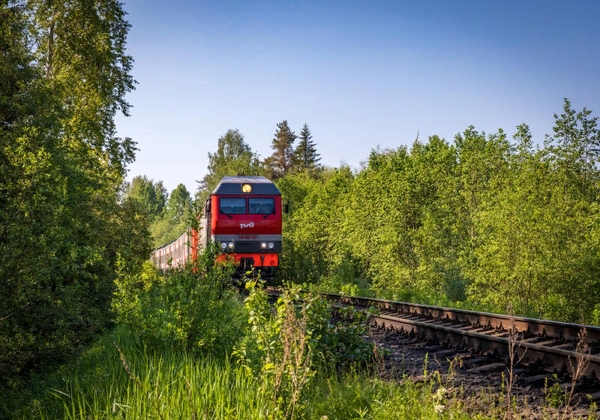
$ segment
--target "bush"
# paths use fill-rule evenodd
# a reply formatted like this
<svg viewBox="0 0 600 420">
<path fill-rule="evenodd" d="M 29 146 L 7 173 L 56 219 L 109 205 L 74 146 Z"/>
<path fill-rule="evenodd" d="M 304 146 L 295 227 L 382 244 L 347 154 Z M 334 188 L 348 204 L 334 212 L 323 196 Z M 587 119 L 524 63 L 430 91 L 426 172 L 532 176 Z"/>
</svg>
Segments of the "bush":
<svg viewBox="0 0 600 420">
<path fill-rule="evenodd" d="M 163 272 L 154 268 L 148 261 L 140 274 L 121 273 L 116 281 L 117 289 L 113 303 L 113 309 L 117 312 L 119 320 L 130 328 L 134 336 L 144 345 L 161 349 L 174 347 L 184 352 L 199 352 L 216 354 L 229 353 L 242 334 L 244 322 L 242 305 L 240 299 L 231 286 L 231 277 L 233 266 L 232 262 L 215 263 L 218 252 L 216 245 L 212 244 L 195 259 L 188 259 L 185 265 L 170 268 Z"/>
<path fill-rule="evenodd" d="M 296 403 L 301 399 L 302 393 L 319 368 L 333 367 L 332 372 L 340 367 L 368 363 L 374 357 L 373 346 L 364 339 L 368 326 L 367 322 L 369 314 L 355 311 L 351 308 L 344 308 L 338 311 L 338 316 L 344 321 L 337 324 L 332 323 L 332 307 L 325 299 L 317 295 L 301 293 L 296 289 L 288 289 L 277 300 L 272 308 L 268 297 L 258 282 L 251 282 L 247 284 L 250 294 L 246 301 L 246 307 L 251 328 L 234 353 L 249 375 L 258 378 L 264 390 L 272 396 L 273 411 L 285 408 L 285 417 L 293 416 Z"/>
</svg>

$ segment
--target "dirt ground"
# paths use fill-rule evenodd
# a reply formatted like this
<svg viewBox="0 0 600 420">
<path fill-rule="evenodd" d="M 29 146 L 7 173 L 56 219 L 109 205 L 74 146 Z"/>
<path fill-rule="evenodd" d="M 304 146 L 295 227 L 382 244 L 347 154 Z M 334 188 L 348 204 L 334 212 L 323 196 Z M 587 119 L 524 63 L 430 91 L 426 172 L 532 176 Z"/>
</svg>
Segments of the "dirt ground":
<svg viewBox="0 0 600 420">
<path fill-rule="evenodd" d="M 401 381 L 407 378 L 416 382 L 425 380 L 425 363 L 427 359 L 427 378 L 437 380 L 446 391 L 447 405 L 456 404 L 464 404 L 473 415 L 480 414 L 504 419 L 507 412 L 507 390 L 508 368 L 505 360 L 453 350 L 446 350 L 436 345 L 428 345 L 426 342 L 405 336 L 393 331 L 371 328 L 370 339 L 382 355 L 379 360 L 379 372 L 382 377 Z M 512 390 L 515 418 L 530 419 L 562 418 L 573 419 L 600 418 L 600 387 L 596 384 L 585 387 L 577 383 L 570 405 L 565 404 L 569 397 L 572 383 L 563 383 L 550 372 L 541 371 L 533 371 L 525 366 L 518 366 L 513 369 L 514 384 Z"/>
</svg>

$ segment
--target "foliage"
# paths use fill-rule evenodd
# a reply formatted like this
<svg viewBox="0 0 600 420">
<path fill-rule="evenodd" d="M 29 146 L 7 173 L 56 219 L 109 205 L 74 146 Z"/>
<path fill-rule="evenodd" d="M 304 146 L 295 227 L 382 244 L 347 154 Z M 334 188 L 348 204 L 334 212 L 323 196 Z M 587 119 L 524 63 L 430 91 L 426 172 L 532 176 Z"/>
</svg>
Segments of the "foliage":
<svg viewBox="0 0 600 420">
<path fill-rule="evenodd" d="M 10 395 L 0 399 L 0 416 L 18 419 L 59 419 L 120 418 L 124 419 L 149 418 L 274 419 L 278 413 L 271 410 L 270 397 L 242 367 L 227 359 L 189 355 L 167 349 L 160 353 L 147 349 L 138 350 L 135 340 L 126 329 L 120 328 L 103 337 L 77 359 L 70 362 L 53 374 L 40 379 L 23 393 Z M 407 378 L 399 384 L 379 379 L 364 371 L 315 375 L 298 405 L 295 417 L 303 419 L 372 419 L 411 418 L 436 419 L 443 418 L 462 419 L 473 418 L 475 413 L 469 411 L 456 399 L 456 395 L 439 391 L 439 383 L 435 380 L 416 383 Z M 124 362 L 131 372 L 131 377 L 124 366 Z"/>
<path fill-rule="evenodd" d="M 159 353 L 151 349 L 139 349 L 137 342 L 126 328 L 119 328 L 100 339 L 76 360 L 70 362 L 54 373 L 38 379 L 23 393 L 0 399 L 0 417 L 20 419 L 62 419 L 69 420 L 95 418 L 165 418 L 267 419 L 269 412 L 267 403 L 268 397 L 259 390 L 253 380 L 245 376 L 243 370 L 225 358 L 201 357 L 166 348 Z M 131 376 L 125 367 L 124 362 L 129 369 Z"/>
<path fill-rule="evenodd" d="M 190 195 L 186 188 L 183 184 L 179 184 L 170 194 L 168 200 L 168 204 L 163 209 L 161 213 L 155 217 L 150 225 L 149 229 L 153 238 L 153 247 L 158 248 L 175 240 L 193 224 L 195 219 L 194 214 L 195 212 Z M 162 181 L 158 181 L 156 186 L 162 186 Z"/>
<path fill-rule="evenodd" d="M 186 213 L 190 211 L 192 203 L 190 194 L 185 185 L 180 183 L 170 194 L 168 203 L 167 208 L 167 212 L 177 223 L 183 220 Z"/>
<path fill-rule="evenodd" d="M 277 182 L 285 201 L 289 203 L 290 213 L 283 218 L 283 251 L 281 259 L 280 275 L 287 281 L 300 285 L 306 281 L 314 281 L 324 274 L 328 274 L 328 269 L 333 266 L 333 261 L 340 262 L 346 257 L 343 250 L 347 243 L 346 239 L 341 236 L 339 232 L 342 214 L 346 209 L 346 204 L 342 204 L 349 187 L 353 179 L 353 175 L 348 167 L 338 169 L 328 170 L 322 173 L 320 179 L 326 182 L 316 180 L 307 173 L 303 173 L 286 177 Z"/>
<path fill-rule="evenodd" d="M 111 323 L 110 302 L 118 257 L 135 267 L 149 252 L 148 219 L 138 204 L 122 197 L 121 187 L 126 165 L 133 161 L 136 144 L 130 139 L 121 139 L 115 136 L 114 118 L 117 112 L 127 113 L 129 106 L 124 95 L 134 87 L 131 75 L 131 58 L 123 53 L 128 26 L 120 3 L 109 1 L 90 3 L 74 1 L 48 3 L 33 0 L 28 2 L 2 2 L 0 10 L 0 185 L 0 309 L 0 384 L 16 388 L 26 373 L 60 361 L 104 330 Z"/>
<path fill-rule="evenodd" d="M 245 140 L 243 135 L 239 130 L 230 129 L 222 136 L 218 140 L 217 150 L 214 154 L 209 152 L 208 155 L 209 162 L 208 167 L 208 172 L 203 178 L 196 196 L 196 200 L 201 206 L 224 176 L 236 176 L 240 175 L 253 176 L 262 175 L 262 170 L 258 157 L 252 150 Z"/>
<path fill-rule="evenodd" d="M 308 170 L 313 171 L 319 168 L 320 155 L 316 152 L 316 144 L 312 139 L 312 135 L 307 124 L 305 122 L 298 138 L 299 142 L 294 151 L 293 159 L 292 159 L 297 171 Z"/>
<path fill-rule="evenodd" d="M 473 297 L 500 306 L 510 298 L 521 313 L 576 321 L 582 312 L 588 320 L 600 295 L 598 276 L 600 272 L 600 245 L 597 241 L 599 216 L 597 204 L 598 190 L 597 185 L 598 173 L 583 152 L 594 147 L 593 140 L 584 140 L 595 125 L 595 120 L 588 120 L 585 112 L 576 114 L 571 110 L 569 102 L 565 100 L 565 113 L 561 117 L 555 116 L 555 131 L 562 136 L 547 139 L 546 147 L 537 151 L 532 149 L 528 126 L 522 125 L 515 136 L 516 148 L 509 161 L 512 171 L 505 179 L 505 187 L 487 201 L 479 214 L 476 225 L 480 227 L 483 242 L 488 245 L 476 248 L 474 255 L 479 263 L 470 272 L 474 280 L 470 292 Z"/>
<path fill-rule="evenodd" d="M 294 152 L 293 145 L 296 139 L 296 136 L 289 126 L 287 120 L 284 120 L 277 124 L 277 130 L 272 141 L 271 149 L 274 150 L 273 154 L 264 160 L 264 165 L 268 173 L 269 179 L 275 181 L 287 174 L 292 172 L 294 160 Z"/>
<path fill-rule="evenodd" d="M 157 248 L 175 240 L 190 226 L 194 211 L 190 194 L 185 185 L 179 184 L 169 195 L 161 180 L 155 182 L 145 176 L 135 176 L 131 182 L 125 184 L 126 197 L 131 200 L 135 200 L 145 212 L 150 221 L 149 230 L 152 237 L 153 248 Z"/>
<path fill-rule="evenodd" d="M 312 291 L 338 293 L 350 296 L 356 296 L 367 297 L 372 296 L 371 285 L 367 279 L 358 277 L 356 270 L 350 261 L 344 260 L 337 266 L 331 275 L 321 277 L 318 283 L 306 284 L 306 287 Z"/>
<path fill-rule="evenodd" d="M 302 293 L 295 289 L 286 289 L 274 304 L 273 311 L 269 300 L 258 281 L 247 283 L 250 294 L 246 301 L 246 307 L 250 329 L 234 354 L 245 368 L 249 376 L 258 378 L 264 391 L 272 397 L 273 414 L 287 418 L 295 416 L 297 406 L 318 369 L 364 366 L 371 361 L 374 355 L 373 345 L 365 341 L 368 325 L 368 313 L 357 312 L 350 308 L 344 308 L 337 311 L 340 323 L 332 323 L 332 307 L 318 295 Z"/>
<path fill-rule="evenodd" d="M 190 227 L 190 217 L 192 217 L 191 213 L 186 212 L 186 217 L 182 218 L 179 221 L 165 212 L 162 217 L 157 219 L 152 222 L 149 228 L 153 239 L 153 248 L 155 249 L 172 242 Z"/>
<path fill-rule="evenodd" d="M 519 125 L 511 142 L 503 129 L 487 135 L 470 126 L 451 143 L 432 135 L 425 143 L 417 139 L 410 148 L 402 147 L 395 150 L 373 149 L 366 167 L 355 173 L 346 168 L 324 170 L 317 178 L 299 174 L 286 175 L 277 182 L 284 199 L 289 205 L 290 213 L 284 217 L 284 241 L 281 278 L 319 290 L 370 293 L 383 297 L 479 308 L 501 312 L 511 302 L 519 314 L 577 322 L 582 312 L 587 320 L 593 319 L 600 294 L 600 259 L 598 191 L 599 176 L 597 119 L 586 109 L 577 113 L 565 99 L 563 114 L 555 115 L 554 135 L 547 137 L 543 147 L 535 147 L 527 124 Z"/>
<path fill-rule="evenodd" d="M 344 308 L 334 311 L 328 302 L 317 294 L 302 293 L 297 289 L 286 289 L 274 304 L 273 312 L 269 299 L 257 281 L 246 284 L 251 293 L 245 302 L 251 329 L 246 339 L 235 352 L 250 374 L 268 378 L 280 372 L 289 373 L 290 369 L 289 363 L 300 360 L 300 364 L 309 376 L 311 368 L 326 367 L 338 368 L 342 367 L 364 365 L 371 361 L 373 354 L 373 345 L 364 340 L 368 330 L 368 321 L 370 313 L 365 313 L 349 308 Z M 297 340 L 296 344 L 285 347 L 288 339 Z M 334 314 L 339 321 L 334 323 Z"/>
<path fill-rule="evenodd" d="M 130 328 L 134 336 L 140 340 L 143 345 L 158 349 L 171 348 L 186 352 L 200 352 L 218 354 L 228 353 L 241 335 L 243 323 L 241 304 L 231 287 L 230 280 L 233 267 L 231 263 L 214 263 L 218 252 L 216 245 L 211 245 L 195 259 L 188 259 L 185 265 L 170 268 L 164 272 L 155 269 L 149 261 L 145 263 L 143 271 L 132 271 L 123 266 L 116 281 L 117 289 L 113 302 L 113 308 L 118 316 L 118 320 Z"/>
<path fill-rule="evenodd" d="M 127 183 L 125 187 L 127 196 L 129 198 L 138 201 L 148 214 L 149 218 L 154 219 L 161 216 L 165 210 L 167 204 L 168 196 L 167 190 L 163 185 L 162 181 L 154 182 L 153 180 L 149 179 L 145 176 L 137 176 L 132 179 L 131 183 Z"/>
</svg>

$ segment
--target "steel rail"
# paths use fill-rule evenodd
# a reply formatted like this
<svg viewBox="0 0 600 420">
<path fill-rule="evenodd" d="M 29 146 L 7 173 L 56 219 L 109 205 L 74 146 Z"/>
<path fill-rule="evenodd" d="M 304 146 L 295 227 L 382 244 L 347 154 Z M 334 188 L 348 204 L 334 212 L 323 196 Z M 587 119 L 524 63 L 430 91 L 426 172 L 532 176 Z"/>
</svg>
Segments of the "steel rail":
<svg viewBox="0 0 600 420">
<path fill-rule="evenodd" d="M 500 355 L 508 355 L 510 343 L 509 330 L 514 328 L 517 332 L 513 341 L 515 351 L 523 357 L 522 362 L 542 366 L 550 366 L 554 372 L 572 372 L 577 366 L 577 362 L 584 356 L 588 363 L 583 374 L 592 378 L 600 379 L 600 355 L 597 354 L 600 349 L 600 327 L 586 325 L 585 341 L 590 349 L 590 355 L 575 351 L 583 326 L 577 324 L 472 311 L 369 298 L 353 297 L 330 293 L 319 293 L 331 301 L 346 306 L 350 305 L 361 308 L 376 308 L 382 311 L 380 315 L 375 315 L 371 318 L 380 327 L 392 328 L 406 333 L 426 336 L 448 347 L 469 347 L 481 352 L 492 351 Z"/>
<path fill-rule="evenodd" d="M 319 294 L 334 303 L 345 306 L 352 306 L 365 309 L 370 308 L 380 309 L 380 313 L 372 316 L 372 320 L 379 328 L 390 328 L 403 333 L 424 337 L 431 341 L 440 343 L 442 347 L 469 348 L 481 353 L 490 352 L 498 356 L 508 356 L 512 339 L 517 358 L 523 356 L 521 362 L 526 365 L 543 367 L 555 373 L 571 373 L 583 355 L 587 361 L 587 366 L 583 374 L 594 381 L 600 380 L 600 327 L 586 325 L 585 341 L 591 350 L 587 355 L 575 350 L 582 330 L 582 325 L 577 324 L 449 308 L 370 298 L 344 296 L 339 294 L 320 292 Z M 280 294 L 282 290 L 274 288 L 267 288 L 267 293 Z M 511 338 L 509 332 L 513 328 L 517 333 Z"/>
<path fill-rule="evenodd" d="M 565 340 L 578 340 L 582 325 L 578 324 L 531 318 L 520 317 L 467 310 L 449 308 L 370 298 L 352 297 L 331 293 L 322 292 L 319 294 L 332 300 L 349 305 L 364 307 L 374 307 L 379 309 L 418 316 L 422 316 L 433 319 L 444 319 L 457 322 L 467 322 L 472 325 L 487 326 L 498 329 L 505 329 L 507 325 L 514 325 L 517 330 L 533 335 L 551 336 Z M 587 342 L 594 345 L 600 345 L 600 327 L 586 325 Z"/>
</svg>

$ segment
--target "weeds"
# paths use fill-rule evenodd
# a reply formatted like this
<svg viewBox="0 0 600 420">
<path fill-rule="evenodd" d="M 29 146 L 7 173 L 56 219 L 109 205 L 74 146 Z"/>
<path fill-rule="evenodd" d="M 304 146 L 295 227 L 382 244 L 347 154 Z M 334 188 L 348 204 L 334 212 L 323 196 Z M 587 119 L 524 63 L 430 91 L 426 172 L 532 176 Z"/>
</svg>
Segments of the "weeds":
<svg viewBox="0 0 600 420">
<path fill-rule="evenodd" d="M 526 353 L 526 349 L 520 352 L 522 342 L 518 340 L 519 336 L 516 326 L 514 312 L 512 305 L 509 303 L 507 310 L 509 317 L 508 340 L 508 347 L 509 367 L 508 376 L 503 378 L 506 386 L 507 404 L 507 410 L 505 418 L 512 419 L 516 408 L 516 400 L 514 403 L 512 394 L 514 385 L 516 380 L 516 375 L 514 372 L 514 367 L 522 361 Z"/>
<path fill-rule="evenodd" d="M 585 373 L 588 367 L 589 367 L 591 351 L 587 342 L 587 331 L 585 321 L 582 319 L 582 327 L 578 334 L 578 342 L 575 351 L 577 355 L 576 357 L 575 364 L 570 358 L 569 361 L 572 376 L 571 387 L 568 398 L 566 402 L 562 418 L 564 420 L 569 412 L 571 403 L 572 404 L 575 388 L 579 380 Z"/>
<path fill-rule="evenodd" d="M 302 316 L 299 320 L 296 314 L 296 310 L 291 301 L 285 301 L 285 311 L 284 324 L 279 337 L 283 344 L 283 357 L 278 368 L 278 375 L 281 380 L 284 372 L 287 371 L 290 381 L 290 391 L 291 395 L 286 414 L 287 418 L 291 408 L 291 413 L 290 417 L 294 419 L 294 410 L 303 388 L 310 376 L 312 376 L 311 367 L 311 350 L 308 344 L 310 337 L 307 331 L 307 322 L 308 318 L 306 305 L 302 309 Z"/>
</svg>

